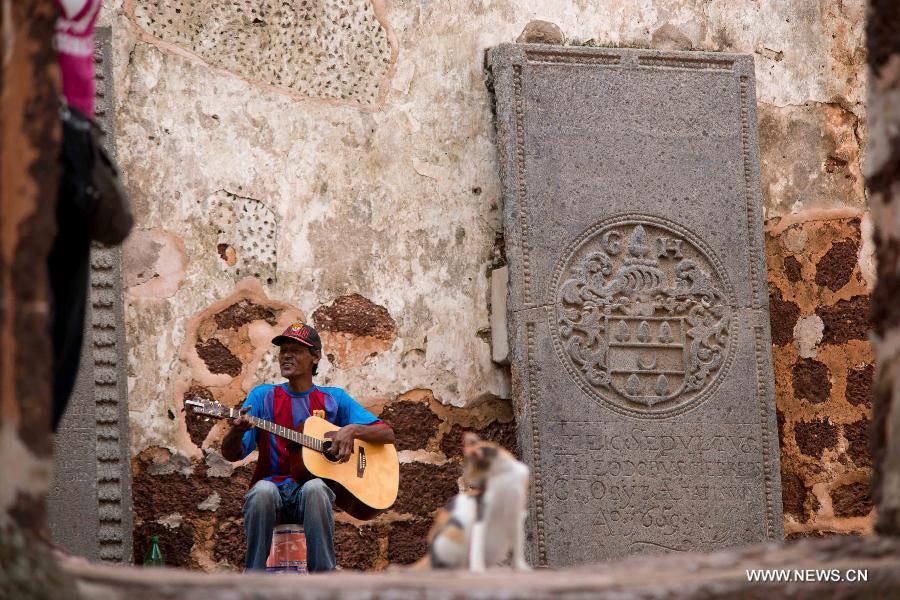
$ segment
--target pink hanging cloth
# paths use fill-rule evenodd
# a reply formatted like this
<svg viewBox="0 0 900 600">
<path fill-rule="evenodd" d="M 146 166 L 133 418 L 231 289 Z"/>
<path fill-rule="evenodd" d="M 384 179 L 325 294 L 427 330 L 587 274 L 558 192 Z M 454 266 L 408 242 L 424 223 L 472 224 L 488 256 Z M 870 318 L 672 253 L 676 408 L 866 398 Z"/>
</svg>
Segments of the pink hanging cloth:
<svg viewBox="0 0 900 600">
<path fill-rule="evenodd" d="M 95 85 L 94 78 L 94 28 L 103 0 L 55 0 L 60 13 L 55 28 L 54 41 L 58 56 L 58 61 L 62 75 L 63 94 L 68 104 L 75 107 L 89 117 L 93 118 Z"/>
</svg>

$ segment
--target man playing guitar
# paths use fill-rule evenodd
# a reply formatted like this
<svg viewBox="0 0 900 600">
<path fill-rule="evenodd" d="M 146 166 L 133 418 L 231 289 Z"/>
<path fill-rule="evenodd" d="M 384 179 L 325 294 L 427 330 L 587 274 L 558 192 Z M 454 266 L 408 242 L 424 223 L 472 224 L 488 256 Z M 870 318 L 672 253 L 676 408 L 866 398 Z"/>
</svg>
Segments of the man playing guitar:
<svg viewBox="0 0 900 600">
<path fill-rule="evenodd" d="M 258 385 L 251 391 L 223 441 L 222 454 L 228 461 L 240 461 L 257 448 L 259 455 L 251 486 L 246 494 L 243 512 L 247 544 L 246 569 L 265 569 L 275 525 L 282 523 L 302 523 L 306 535 L 308 571 L 326 571 L 336 569 L 336 560 L 333 538 L 335 493 L 320 479 L 305 473 L 297 446 L 284 438 L 253 427 L 245 414 L 300 431 L 306 418 L 314 414 L 341 428 L 323 435 L 331 440 L 331 450 L 338 462 L 346 462 L 354 451 L 354 439 L 377 444 L 394 444 L 394 434 L 391 427 L 379 420 L 339 388 L 314 386 L 312 376 L 316 374 L 322 350 L 321 339 L 312 326 L 297 322 L 271 341 L 279 348 L 280 374 L 289 381 L 281 384 Z"/>
</svg>

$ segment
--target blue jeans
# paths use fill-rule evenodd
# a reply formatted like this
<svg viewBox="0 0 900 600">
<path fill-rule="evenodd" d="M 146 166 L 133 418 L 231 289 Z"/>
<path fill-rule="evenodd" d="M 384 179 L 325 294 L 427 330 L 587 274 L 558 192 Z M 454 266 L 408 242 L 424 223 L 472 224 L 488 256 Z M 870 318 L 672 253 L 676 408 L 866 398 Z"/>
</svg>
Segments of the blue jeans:
<svg viewBox="0 0 900 600">
<path fill-rule="evenodd" d="M 278 485 L 266 480 L 259 481 L 246 493 L 243 511 L 247 545 L 246 570 L 264 570 L 271 546 L 274 526 L 283 523 L 303 524 L 307 546 L 307 564 L 309 572 L 335 570 L 336 560 L 333 540 L 334 526 L 333 505 L 336 494 L 320 479 L 313 479 L 301 485 L 291 481 Z"/>
</svg>

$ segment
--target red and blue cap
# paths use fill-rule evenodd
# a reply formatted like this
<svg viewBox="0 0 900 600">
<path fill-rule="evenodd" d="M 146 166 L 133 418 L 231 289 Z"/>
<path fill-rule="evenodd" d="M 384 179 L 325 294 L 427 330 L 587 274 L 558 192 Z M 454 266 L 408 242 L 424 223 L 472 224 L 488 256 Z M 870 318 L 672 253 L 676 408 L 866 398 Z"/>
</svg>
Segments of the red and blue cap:
<svg viewBox="0 0 900 600">
<path fill-rule="evenodd" d="M 282 334 L 272 339 L 272 343 L 277 346 L 289 341 L 295 341 L 307 346 L 315 350 L 321 351 L 322 347 L 322 343 L 319 335 L 315 329 L 306 323 L 299 322 L 295 322 L 288 327 Z"/>
</svg>

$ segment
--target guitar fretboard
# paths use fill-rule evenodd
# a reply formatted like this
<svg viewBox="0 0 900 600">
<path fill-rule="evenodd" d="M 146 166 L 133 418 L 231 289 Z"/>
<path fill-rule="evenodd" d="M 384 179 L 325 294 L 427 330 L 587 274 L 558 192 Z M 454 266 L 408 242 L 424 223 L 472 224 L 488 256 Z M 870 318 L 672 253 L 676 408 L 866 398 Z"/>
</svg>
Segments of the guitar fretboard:
<svg viewBox="0 0 900 600">
<path fill-rule="evenodd" d="M 324 452 L 323 441 L 269 421 L 254 416 L 244 415 L 254 426 L 290 440 L 319 452 Z M 231 407 L 229 410 L 231 418 L 237 417 L 237 410 Z"/>
</svg>

